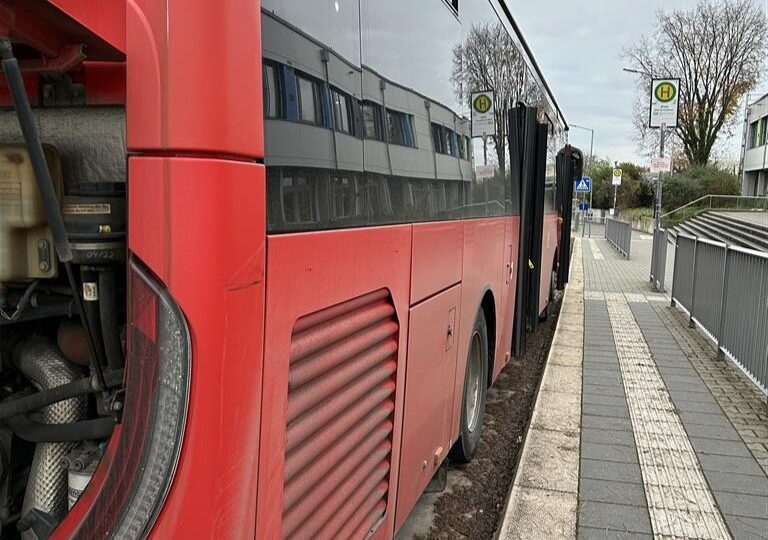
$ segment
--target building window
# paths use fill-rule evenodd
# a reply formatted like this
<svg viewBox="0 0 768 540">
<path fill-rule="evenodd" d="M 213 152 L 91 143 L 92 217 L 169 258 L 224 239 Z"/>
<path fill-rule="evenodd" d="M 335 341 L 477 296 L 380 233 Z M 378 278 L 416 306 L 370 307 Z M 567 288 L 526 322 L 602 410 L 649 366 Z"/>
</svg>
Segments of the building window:
<svg viewBox="0 0 768 540">
<path fill-rule="evenodd" d="M 278 68 L 273 65 L 264 63 L 263 68 L 264 109 L 266 118 L 279 118 L 283 116 L 281 106 L 281 87 L 278 75 Z"/>
<path fill-rule="evenodd" d="M 290 176 L 281 178 L 281 187 L 284 222 L 287 224 L 305 224 L 317 222 L 314 184 L 309 178 L 302 176 Z"/>
<path fill-rule="evenodd" d="M 445 139 L 443 133 L 443 127 L 433 122 L 431 126 L 432 130 L 432 135 L 434 151 L 437 153 L 443 154 L 446 153 L 445 148 Z"/>
<path fill-rule="evenodd" d="M 334 121 L 335 129 L 345 133 L 352 134 L 352 123 L 350 120 L 350 101 L 348 96 L 336 90 L 332 90 L 332 100 L 334 116 Z"/>
<path fill-rule="evenodd" d="M 340 177 L 332 177 L 330 185 L 331 199 L 331 219 L 336 220 L 353 217 L 359 215 L 358 206 L 358 189 L 356 180 L 354 178 Z"/>
<path fill-rule="evenodd" d="M 377 104 L 367 101 L 362 103 L 362 108 L 364 135 L 366 139 L 383 141 L 384 139 L 382 125 L 382 120 L 381 107 Z"/>
<path fill-rule="evenodd" d="M 468 159 L 467 158 L 467 154 L 466 141 L 465 137 L 461 136 L 457 136 L 459 151 L 459 157 L 464 160 Z"/>
<path fill-rule="evenodd" d="M 756 144 L 757 147 L 762 146 L 766 144 L 766 129 L 768 126 L 768 117 L 763 117 L 759 122 L 757 131 Z"/>
<path fill-rule="evenodd" d="M 465 137 L 467 153 L 466 156 L 467 161 L 472 159 L 472 141 L 470 137 Z"/>
<path fill-rule="evenodd" d="M 403 146 L 416 147 L 416 144 L 413 127 L 413 117 L 407 114 L 387 109 L 389 143 Z"/>
<path fill-rule="evenodd" d="M 302 76 L 297 76 L 299 101 L 299 116 L 302 121 L 320 125 L 324 124 L 322 91 L 319 83 L 313 80 Z"/>
</svg>

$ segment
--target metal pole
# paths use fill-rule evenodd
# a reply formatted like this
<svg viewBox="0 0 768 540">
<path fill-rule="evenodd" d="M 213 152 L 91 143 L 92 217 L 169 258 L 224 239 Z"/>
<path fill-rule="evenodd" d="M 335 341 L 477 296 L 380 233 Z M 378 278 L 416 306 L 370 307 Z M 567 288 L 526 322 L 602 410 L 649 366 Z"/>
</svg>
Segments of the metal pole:
<svg viewBox="0 0 768 540">
<path fill-rule="evenodd" d="M 590 156 L 590 168 L 593 163 L 594 155 L 594 129 L 591 129 Z M 593 212 L 592 199 L 592 182 L 590 182 L 589 205 L 588 212 L 592 212 L 592 216 L 594 216 Z M 592 218 L 589 218 L 589 236 L 591 239 L 591 230 Z"/>
<path fill-rule="evenodd" d="M 656 184 L 656 191 L 654 209 L 654 229 L 651 268 L 650 276 L 649 280 L 654 290 L 658 290 L 658 274 L 660 273 L 659 264 L 660 258 L 658 254 L 660 247 L 658 244 L 661 240 L 661 224 L 662 202 L 662 177 L 663 173 L 659 172 Z M 660 158 L 665 157 L 666 124 L 662 124 L 660 134 Z"/>
<path fill-rule="evenodd" d="M 723 267 L 722 290 L 720 302 L 720 317 L 717 334 L 715 336 L 718 348 L 718 357 L 723 357 L 724 351 L 722 343 L 726 319 L 727 301 L 727 296 L 729 268 L 729 249 L 727 243 L 724 248 L 725 253 Z"/>
<path fill-rule="evenodd" d="M 483 151 L 484 161 L 484 165 L 488 165 L 487 154 L 487 136 L 483 136 Z"/>
</svg>

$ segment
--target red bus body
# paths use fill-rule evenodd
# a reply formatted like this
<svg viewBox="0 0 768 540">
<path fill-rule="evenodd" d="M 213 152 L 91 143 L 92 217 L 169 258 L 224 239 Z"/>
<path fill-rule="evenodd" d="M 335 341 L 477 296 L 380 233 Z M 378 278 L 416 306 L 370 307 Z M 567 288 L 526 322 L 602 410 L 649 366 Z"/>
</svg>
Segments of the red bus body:
<svg viewBox="0 0 768 540">
<path fill-rule="evenodd" d="M 311 339 L 328 339 L 327 317 L 347 305 L 367 304 L 339 323 L 388 333 L 389 355 L 371 369 L 382 377 L 367 390 L 386 395 L 369 410 L 385 428 L 368 472 L 366 491 L 335 489 L 322 499 L 326 508 L 352 516 L 325 529 L 338 532 L 372 531 L 372 539 L 392 538 L 460 434 L 461 409 L 471 329 L 480 310 L 488 322 L 491 352 L 487 368 L 490 384 L 511 359 L 521 216 L 505 215 L 420 220 L 317 230 L 268 230 L 269 129 L 265 128 L 262 32 L 265 11 L 256 0 L 165 2 L 154 0 L 34 0 L 46 9 L 52 6 L 66 15 L 67 25 L 17 14 L 16 28 L 34 42 L 35 31 L 63 34 L 73 20 L 109 45 L 126 56 L 124 62 L 105 55 L 104 62 L 87 62 L 72 73 L 85 83 L 87 105 L 125 104 L 128 161 L 129 249 L 164 285 L 185 315 L 191 334 L 192 374 L 186 430 L 173 482 L 151 533 L 151 538 L 280 538 L 292 513 L 284 510 L 287 495 L 303 501 L 317 495 L 311 467 L 321 467 L 334 447 L 318 455 L 301 439 L 286 458 L 291 419 L 311 415 L 314 388 L 288 395 L 296 375 L 292 359 L 315 354 Z M 61 539 L 73 536 L 116 467 L 109 450 L 89 488 L 53 536 Z M 558 215 L 551 210 L 544 215 L 538 308 L 546 309 L 560 235 Z M 481 0 L 494 10 L 524 54 L 524 45 L 502 2 Z M 550 118 L 553 138 L 565 124 L 546 89 L 543 110 Z M 354 319 L 386 305 L 394 310 L 365 324 Z M 313 519 L 311 515 L 290 526 L 294 537 Z M 431 12 L 452 9 L 451 2 L 432 0 Z M 340 396 L 359 380 L 335 381 Z M 119 429 L 109 442 L 112 451 L 121 443 Z M 546 88 L 538 71 L 528 64 L 534 79 Z M 296 482 L 285 479 L 287 458 Z M 328 377 L 341 377 L 342 368 L 324 373 Z M 35 76 L 26 81 L 33 96 Z M 456 155 L 460 168 L 471 162 Z M 52 48 L 64 45 L 49 38 Z"/>
</svg>

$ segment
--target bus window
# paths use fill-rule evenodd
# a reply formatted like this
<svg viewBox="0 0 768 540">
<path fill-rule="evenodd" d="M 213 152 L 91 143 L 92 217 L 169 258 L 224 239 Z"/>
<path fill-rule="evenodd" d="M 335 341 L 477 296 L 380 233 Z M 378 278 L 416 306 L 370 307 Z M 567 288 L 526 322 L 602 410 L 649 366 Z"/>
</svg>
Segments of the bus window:
<svg viewBox="0 0 768 540">
<path fill-rule="evenodd" d="M 332 92 L 332 99 L 334 115 L 334 124 L 337 131 L 343 132 L 348 134 L 352 134 L 350 118 L 350 113 L 349 98 L 345 95 L 334 89 Z"/>
<path fill-rule="evenodd" d="M 299 104 L 300 120 L 310 123 L 321 125 L 323 120 L 322 94 L 318 83 L 302 76 L 297 76 L 298 86 Z"/>
<path fill-rule="evenodd" d="M 306 224 L 315 222 L 317 219 L 315 188 L 315 182 L 305 176 L 297 176 L 284 176 L 281 180 L 282 202 L 284 222 L 287 224 Z"/>
<path fill-rule="evenodd" d="M 364 135 L 366 139 L 383 141 L 383 134 L 381 108 L 378 104 L 366 101 L 362 103 L 362 108 L 364 131 Z"/>
<path fill-rule="evenodd" d="M 265 63 L 263 70 L 264 102 L 264 109 L 265 117 L 272 118 L 277 118 L 282 117 L 281 104 L 280 98 L 281 94 L 278 70 L 276 66 Z"/>
</svg>

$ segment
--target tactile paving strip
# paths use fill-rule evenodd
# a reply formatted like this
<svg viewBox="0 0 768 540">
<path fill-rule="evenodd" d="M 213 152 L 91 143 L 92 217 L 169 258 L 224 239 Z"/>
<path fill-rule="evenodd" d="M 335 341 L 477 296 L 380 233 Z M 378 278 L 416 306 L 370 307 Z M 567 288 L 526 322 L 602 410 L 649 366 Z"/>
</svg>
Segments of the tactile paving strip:
<svg viewBox="0 0 768 540">
<path fill-rule="evenodd" d="M 595 260 L 604 260 L 604 256 L 599 248 L 595 239 L 590 238 L 588 240 L 590 248 L 592 255 Z"/>
<path fill-rule="evenodd" d="M 675 409 L 643 335 L 624 295 L 606 295 L 608 309 L 631 419 L 653 531 L 655 539 L 673 539 L 692 538 L 713 540 L 730 539 L 730 535 L 701 470 L 695 453 Z"/>
</svg>

